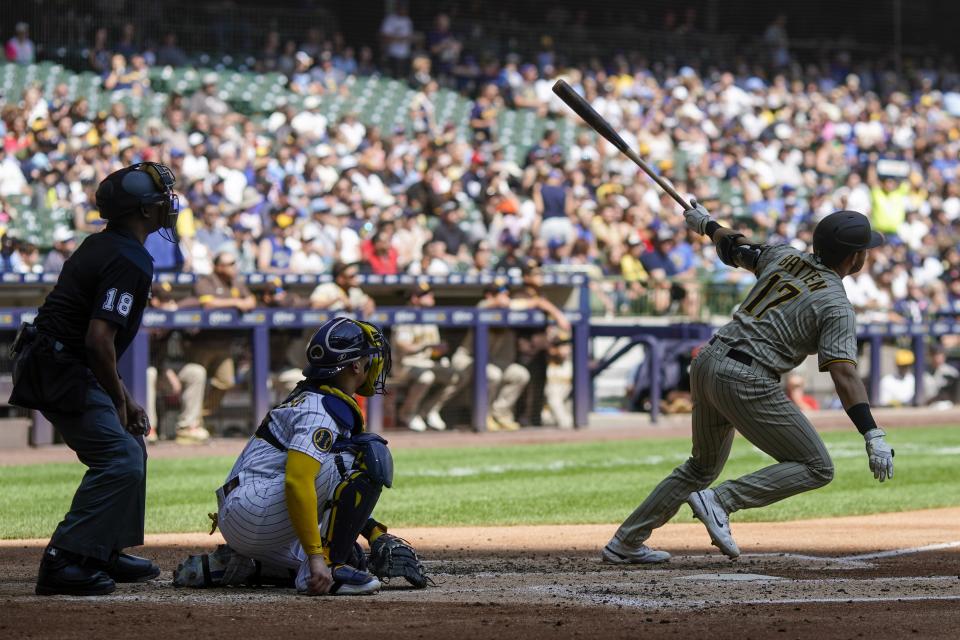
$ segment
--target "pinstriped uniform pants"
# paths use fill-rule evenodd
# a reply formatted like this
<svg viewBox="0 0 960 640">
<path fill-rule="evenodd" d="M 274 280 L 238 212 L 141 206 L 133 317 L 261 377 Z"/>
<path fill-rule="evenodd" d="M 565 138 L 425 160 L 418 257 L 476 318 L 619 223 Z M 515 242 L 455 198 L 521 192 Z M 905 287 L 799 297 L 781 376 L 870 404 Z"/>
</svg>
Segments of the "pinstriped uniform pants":
<svg viewBox="0 0 960 640">
<path fill-rule="evenodd" d="M 238 553 L 271 566 L 297 570 L 296 584 L 298 589 L 304 589 L 309 575 L 308 559 L 298 539 L 287 510 L 285 496 L 284 473 L 271 478 L 259 478 L 243 482 L 228 495 L 219 509 L 219 527 L 227 543 Z M 320 532 L 324 535 L 329 523 L 330 508 L 324 509 L 324 503 L 332 499 L 341 478 L 334 464 L 323 464 L 315 482 L 319 503 Z M 349 469 L 353 467 L 353 455 L 342 454 L 345 467 Z"/>
<path fill-rule="evenodd" d="M 663 525 L 673 517 L 691 492 L 708 488 L 722 470 L 730 451 L 735 429 L 759 449 L 771 456 L 777 463 L 736 479 L 723 482 L 714 488 L 718 499 L 727 512 L 764 506 L 802 492 L 826 485 L 833 478 L 833 466 L 825 446 L 808 419 L 786 396 L 776 378 L 757 365 L 749 366 L 727 357 L 728 346 L 718 341 L 702 350 L 691 366 L 691 387 L 693 400 L 692 433 L 692 456 L 662 481 L 625 521 L 614 536 L 628 545 L 638 546 L 646 540 L 654 529 Z"/>
</svg>

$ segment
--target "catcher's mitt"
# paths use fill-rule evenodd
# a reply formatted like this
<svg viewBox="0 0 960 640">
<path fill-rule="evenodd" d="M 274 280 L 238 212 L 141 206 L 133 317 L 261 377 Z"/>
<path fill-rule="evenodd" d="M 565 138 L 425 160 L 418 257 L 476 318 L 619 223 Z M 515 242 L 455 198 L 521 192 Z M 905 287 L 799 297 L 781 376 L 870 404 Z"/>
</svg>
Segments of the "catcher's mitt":
<svg viewBox="0 0 960 640">
<path fill-rule="evenodd" d="M 403 577 L 414 587 L 420 589 L 433 584 L 432 580 L 427 574 L 414 549 L 407 541 L 388 533 L 383 533 L 372 542 L 368 564 L 368 569 L 386 584 L 390 578 Z"/>
</svg>

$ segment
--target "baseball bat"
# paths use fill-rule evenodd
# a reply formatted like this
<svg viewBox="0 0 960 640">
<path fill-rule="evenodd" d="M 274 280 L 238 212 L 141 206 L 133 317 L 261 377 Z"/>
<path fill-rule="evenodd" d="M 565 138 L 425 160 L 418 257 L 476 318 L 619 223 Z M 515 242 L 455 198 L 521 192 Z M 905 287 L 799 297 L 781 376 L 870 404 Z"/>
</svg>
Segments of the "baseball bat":
<svg viewBox="0 0 960 640">
<path fill-rule="evenodd" d="M 551 90 L 586 122 L 593 129 L 607 140 L 642 169 L 648 176 L 680 205 L 685 209 L 691 209 L 690 205 L 675 189 L 669 181 L 656 174 L 650 166 L 636 153 L 598 112 L 565 81 L 560 78 Z"/>
</svg>

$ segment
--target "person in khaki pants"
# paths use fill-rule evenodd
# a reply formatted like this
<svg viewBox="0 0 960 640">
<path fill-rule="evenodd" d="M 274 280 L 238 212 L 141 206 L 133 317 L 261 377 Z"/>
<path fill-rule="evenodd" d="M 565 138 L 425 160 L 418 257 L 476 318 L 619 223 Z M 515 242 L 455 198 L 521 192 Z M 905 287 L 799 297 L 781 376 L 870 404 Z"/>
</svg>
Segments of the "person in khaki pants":
<svg viewBox="0 0 960 640">
<path fill-rule="evenodd" d="M 514 418 L 514 406 L 531 378 L 528 370 L 517 362 L 516 337 L 515 332 L 508 328 L 490 328 L 489 333 L 489 354 L 486 368 L 489 409 L 486 425 L 487 431 L 515 431 L 521 427 Z M 450 359 L 454 383 L 440 395 L 440 401 L 445 402 L 459 393 L 472 380 L 473 357 L 472 352 L 474 339 L 472 329 Z M 510 286 L 505 282 L 496 282 L 485 289 L 484 298 L 477 307 L 483 309 L 511 309 Z"/>
<path fill-rule="evenodd" d="M 168 366 L 163 367 L 163 382 L 174 394 L 180 397 L 181 410 L 176 423 L 176 441 L 180 444 L 193 444 L 205 442 L 211 436 L 204 427 L 202 413 L 207 377 L 206 369 L 198 363 L 186 363 L 178 371 Z M 151 424 L 156 426 L 147 438 L 148 442 L 156 442 L 159 438 L 157 426 L 159 424 L 156 403 L 159 371 L 156 365 L 167 360 L 170 343 L 168 331 L 152 330 L 150 340 L 150 361 L 155 364 L 147 368 L 147 384 L 146 409 Z M 176 311 L 182 305 L 188 307 L 196 304 L 196 299 L 186 298 L 179 302 L 173 299 L 172 286 L 167 282 L 154 283 L 150 303 L 151 307 L 168 311 Z"/>
<path fill-rule="evenodd" d="M 439 326 L 431 324 L 400 324 L 392 328 L 391 340 L 394 351 L 394 360 L 398 365 L 394 371 L 395 378 L 406 387 L 406 395 L 398 411 L 398 422 L 414 431 L 424 431 L 427 427 L 437 430 L 443 430 L 447 427 L 440 414 L 445 402 L 443 398 L 449 399 L 452 395 L 445 393 L 448 388 L 459 389 L 458 381 L 451 368 L 449 360 L 446 356 L 448 345 L 440 339 Z M 435 305 L 434 293 L 427 282 L 417 284 L 409 296 L 410 306 L 414 308 L 429 308 Z M 438 383 L 442 385 L 432 393 L 430 389 Z"/>
<path fill-rule="evenodd" d="M 187 342 L 186 355 L 188 360 L 203 367 L 210 381 L 210 388 L 205 398 L 205 412 L 209 415 L 218 409 L 226 393 L 236 385 L 235 363 L 231 353 L 234 338 L 217 332 L 201 332 Z M 235 310 L 242 313 L 253 310 L 257 304 L 256 299 L 239 276 L 236 255 L 230 251 L 220 251 L 213 259 L 213 274 L 197 279 L 194 294 L 200 307 L 206 310 Z"/>
</svg>

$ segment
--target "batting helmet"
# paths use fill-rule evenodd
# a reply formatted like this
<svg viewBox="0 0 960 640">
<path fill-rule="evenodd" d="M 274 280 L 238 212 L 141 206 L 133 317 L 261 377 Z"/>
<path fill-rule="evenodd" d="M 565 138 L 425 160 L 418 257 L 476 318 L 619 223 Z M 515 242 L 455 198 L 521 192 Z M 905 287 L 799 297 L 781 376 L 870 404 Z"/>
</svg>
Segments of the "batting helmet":
<svg viewBox="0 0 960 640">
<path fill-rule="evenodd" d="M 364 396 L 371 396 L 384 391 L 385 380 L 391 370 L 391 354 L 389 345 L 379 328 L 372 324 L 344 317 L 336 317 L 324 323 L 314 334 L 307 346 L 306 352 L 308 365 L 303 371 L 304 378 L 322 380 L 334 377 L 346 368 L 349 364 L 362 358 L 369 358 L 366 381 L 356 392 Z"/>
<path fill-rule="evenodd" d="M 852 253 L 863 250 L 870 249 L 884 244 L 884 236 L 880 233 L 872 230 L 870 223 L 866 216 L 858 212 L 842 210 L 832 213 L 819 222 L 814 231 L 813 238 L 813 244 L 814 254 L 820 257 L 823 262 L 829 266 L 835 266 Z"/>
</svg>

